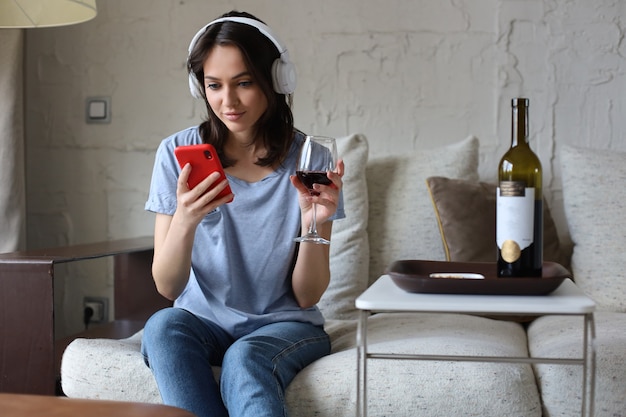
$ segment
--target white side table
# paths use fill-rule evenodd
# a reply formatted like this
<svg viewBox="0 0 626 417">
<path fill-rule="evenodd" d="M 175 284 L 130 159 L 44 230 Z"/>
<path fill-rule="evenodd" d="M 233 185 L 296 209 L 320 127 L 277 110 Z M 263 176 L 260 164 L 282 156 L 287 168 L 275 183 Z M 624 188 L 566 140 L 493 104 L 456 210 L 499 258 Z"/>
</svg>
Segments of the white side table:
<svg viewBox="0 0 626 417">
<path fill-rule="evenodd" d="M 548 295 L 532 296 L 502 295 L 473 295 L 409 293 L 396 286 L 389 275 L 383 275 L 355 301 L 356 307 L 361 310 L 357 334 L 357 416 L 367 417 L 367 359 L 397 359 L 486 362 L 543 364 L 581 365 L 583 369 L 581 416 L 593 417 L 594 411 L 595 365 L 595 325 L 593 315 L 595 303 L 580 290 L 570 279 L 566 279 L 557 289 Z M 374 353 L 367 352 L 367 318 L 373 312 L 410 312 L 491 314 L 516 316 L 521 315 L 578 315 L 584 317 L 583 353 L 582 358 L 545 358 L 439 355 Z"/>
</svg>

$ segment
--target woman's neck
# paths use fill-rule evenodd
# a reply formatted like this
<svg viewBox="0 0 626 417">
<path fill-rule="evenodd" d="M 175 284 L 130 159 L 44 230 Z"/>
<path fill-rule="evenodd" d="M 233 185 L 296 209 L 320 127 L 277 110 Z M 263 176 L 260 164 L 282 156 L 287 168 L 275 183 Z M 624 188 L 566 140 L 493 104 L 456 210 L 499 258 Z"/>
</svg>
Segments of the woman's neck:
<svg viewBox="0 0 626 417">
<path fill-rule="evenodd" d="M 229 139 L 224 147 L 224 151 L 228 157 L 236 161 L 234 165 L 224 170 L 230 175 L 248 182 L 258 182 L 274 171 L 274 167 L 266 167 L 257 165 L 258 160 L 266 155 L 266 149 L 260 145 L 259 141 L 246 142 L 233 139 Z"/>
</svg>

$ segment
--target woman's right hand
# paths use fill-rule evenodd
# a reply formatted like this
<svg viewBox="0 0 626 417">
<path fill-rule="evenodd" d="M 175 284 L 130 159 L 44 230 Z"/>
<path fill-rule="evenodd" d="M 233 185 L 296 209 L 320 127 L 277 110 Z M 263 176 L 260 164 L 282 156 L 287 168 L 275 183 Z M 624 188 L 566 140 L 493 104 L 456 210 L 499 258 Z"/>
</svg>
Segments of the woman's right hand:
<svg viewBox="0 0 626 417">
<path fill-rule="evenodd" d="M 181 171 L 177 183 L 177 209 L 174 216 L 182 216 L 181 220 L 195 227 L 199 224 L 203 217 L 220 206 L 232 200 L 234 196 L 231 194 L 219 199 L 215 199 L 222 190 L 226 188 L 229 180 L 225 179 L 219 183 L 212 189 L 211 188 L 220 177 L 219 173 L 215 172 L 211 174 L 192 189 L 189 189 L 187 182 L 192 169 L 190 164 L 186 164 Z"/>
</svg>

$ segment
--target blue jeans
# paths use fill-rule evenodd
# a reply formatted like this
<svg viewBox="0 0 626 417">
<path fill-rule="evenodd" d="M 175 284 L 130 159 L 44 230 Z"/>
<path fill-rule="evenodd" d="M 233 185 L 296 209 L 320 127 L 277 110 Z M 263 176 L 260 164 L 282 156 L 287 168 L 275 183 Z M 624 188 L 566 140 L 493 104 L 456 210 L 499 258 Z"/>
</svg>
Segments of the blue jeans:
<svg viewBox="0 0 626 417">
<path fill-rule="evenodd" d="M 152 370 L 164 403 L 185 409 L 201 417 L 237 417 L 241 416 L 268 417 L 287 416 L 284 393 L 288 385 L 299 371 L 314 361 L 330 353 L 330 339 L 321 327 L 299 322 L 281 322 L 270 324 L 236 340 L 214 323 L 202 319 L 183 309 L 169 308 L 155 313 L 147 322 L 143 332 L 142 351 L 145 362 Z M 219 385 L 213 375 L 212 366 L 222 366 Z"/>
</svg>

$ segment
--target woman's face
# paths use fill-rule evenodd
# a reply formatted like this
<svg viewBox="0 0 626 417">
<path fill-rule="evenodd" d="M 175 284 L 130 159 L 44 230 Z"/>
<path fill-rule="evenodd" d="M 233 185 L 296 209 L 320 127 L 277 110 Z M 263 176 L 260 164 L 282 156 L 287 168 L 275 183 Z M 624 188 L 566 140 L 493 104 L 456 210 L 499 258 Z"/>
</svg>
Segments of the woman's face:
<svg viewBox="0 0 626 417">
<path fill-rule="evenodd" d="M 205 94 L 209 105 L 215 114 L 226 126 L 233 135 L 247 141 L 253 139 L 256 123 L 266 110 L 268 106 L 267 99 L 247 68 L 239 48 L 235 46 L 222 46 L 216 45 L 209 53 L 203 65 Z"/>
</svg>

